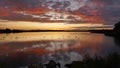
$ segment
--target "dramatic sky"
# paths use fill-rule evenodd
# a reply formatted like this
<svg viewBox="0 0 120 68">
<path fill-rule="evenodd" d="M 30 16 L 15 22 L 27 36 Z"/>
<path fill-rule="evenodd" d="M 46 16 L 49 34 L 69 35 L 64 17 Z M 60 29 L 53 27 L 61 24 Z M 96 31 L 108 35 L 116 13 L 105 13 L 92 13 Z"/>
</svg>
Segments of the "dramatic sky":
<svg viewBox="0 0 120 68">
<path fill-rule="evenodd" d="M 119 21 L 120 17 L 120 0 L 0 0 L 0 20 L 1 22 L 12 21 L 19 21 L 36 22 L 42 23 L 49 22 L 55 22 L 76 23 L 95 23 L 110 24 L 114 24 Z"/>
</svg>

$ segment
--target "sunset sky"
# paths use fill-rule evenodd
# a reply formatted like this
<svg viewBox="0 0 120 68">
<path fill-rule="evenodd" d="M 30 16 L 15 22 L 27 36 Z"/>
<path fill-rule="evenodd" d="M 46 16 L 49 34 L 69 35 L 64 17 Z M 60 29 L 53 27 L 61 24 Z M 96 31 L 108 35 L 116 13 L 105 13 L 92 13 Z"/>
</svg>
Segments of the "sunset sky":
<svg viewBox="0 0 120 68">
<path fill-rule="evenodd" d="M 120 17 L 120 0 L 0 0 L 0 28 L 4 28 L 19 29 L 55 29 L 55 30 L 62 29 L 68 29 L 72 27 L 72 28 L 77 27 L 112 27 L 111 25 L 113 25 L 119 21 Z"/>
</svg>

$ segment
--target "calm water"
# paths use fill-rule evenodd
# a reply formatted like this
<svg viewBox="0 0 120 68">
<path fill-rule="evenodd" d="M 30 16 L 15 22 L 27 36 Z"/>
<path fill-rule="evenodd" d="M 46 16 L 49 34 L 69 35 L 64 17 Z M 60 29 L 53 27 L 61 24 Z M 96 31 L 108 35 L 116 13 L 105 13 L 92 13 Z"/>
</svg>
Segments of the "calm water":
<svg viewBox="0 0 120 68">
<path fill-rule="evenodd" d="M 82 60 L 86 54 L 94 58 L 94 56 L 106 56 L 111 53 L 116 52 L 120 53 L 120 46 L 119 39 L 117 38 L 106 36 L 102 34 L 98 34 L 86 32 L 37 32 L 35 33 L 18 33 L 4 34 L 0 34 L 0 63 L 2 63 L 6 65 L 11 66 L 14 68 L 22 68 L 31 64 L 36 63 L 46 63 L 50 60 L 54 60 L 61 63 L 63 65 L 67 63 L 71 63 L 73 61 Z"/>
</svg>

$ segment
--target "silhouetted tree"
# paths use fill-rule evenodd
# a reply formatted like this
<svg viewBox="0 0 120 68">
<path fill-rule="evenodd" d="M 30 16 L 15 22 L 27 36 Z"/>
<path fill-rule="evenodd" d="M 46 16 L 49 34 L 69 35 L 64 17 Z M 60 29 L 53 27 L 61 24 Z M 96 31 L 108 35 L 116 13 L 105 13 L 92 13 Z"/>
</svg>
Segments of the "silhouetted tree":
<svg viewBox="0 0 120 68">
<path fill-rule="evenodd" d="M 8 28 L 5 29 L 6 33 L 10 33 L 12 31 Z"/>
<path fill-rule="evenodd" d="M 115 24 L 114 31 L 118 33 L 120 33 L 120 22 L 119 22 Z"/>
</svg>

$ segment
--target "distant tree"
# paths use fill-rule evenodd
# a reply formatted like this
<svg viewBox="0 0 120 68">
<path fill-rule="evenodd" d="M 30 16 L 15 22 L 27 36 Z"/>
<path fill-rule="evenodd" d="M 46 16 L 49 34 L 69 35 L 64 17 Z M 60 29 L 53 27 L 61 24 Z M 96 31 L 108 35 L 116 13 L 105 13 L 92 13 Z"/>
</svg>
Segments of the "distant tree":
<svg viewBox="0 0 120 68">
<path fill-rule="evenodd" d="M 118 33 L 120 33 L 120 22 L 119 22 L 115 24 L 114 31 Z"/>
<path fill-rule="evenodd" d="M 5 29 L 5 31 L 8 33 L 12 31 L 8 28 Z"/>
</svg>

